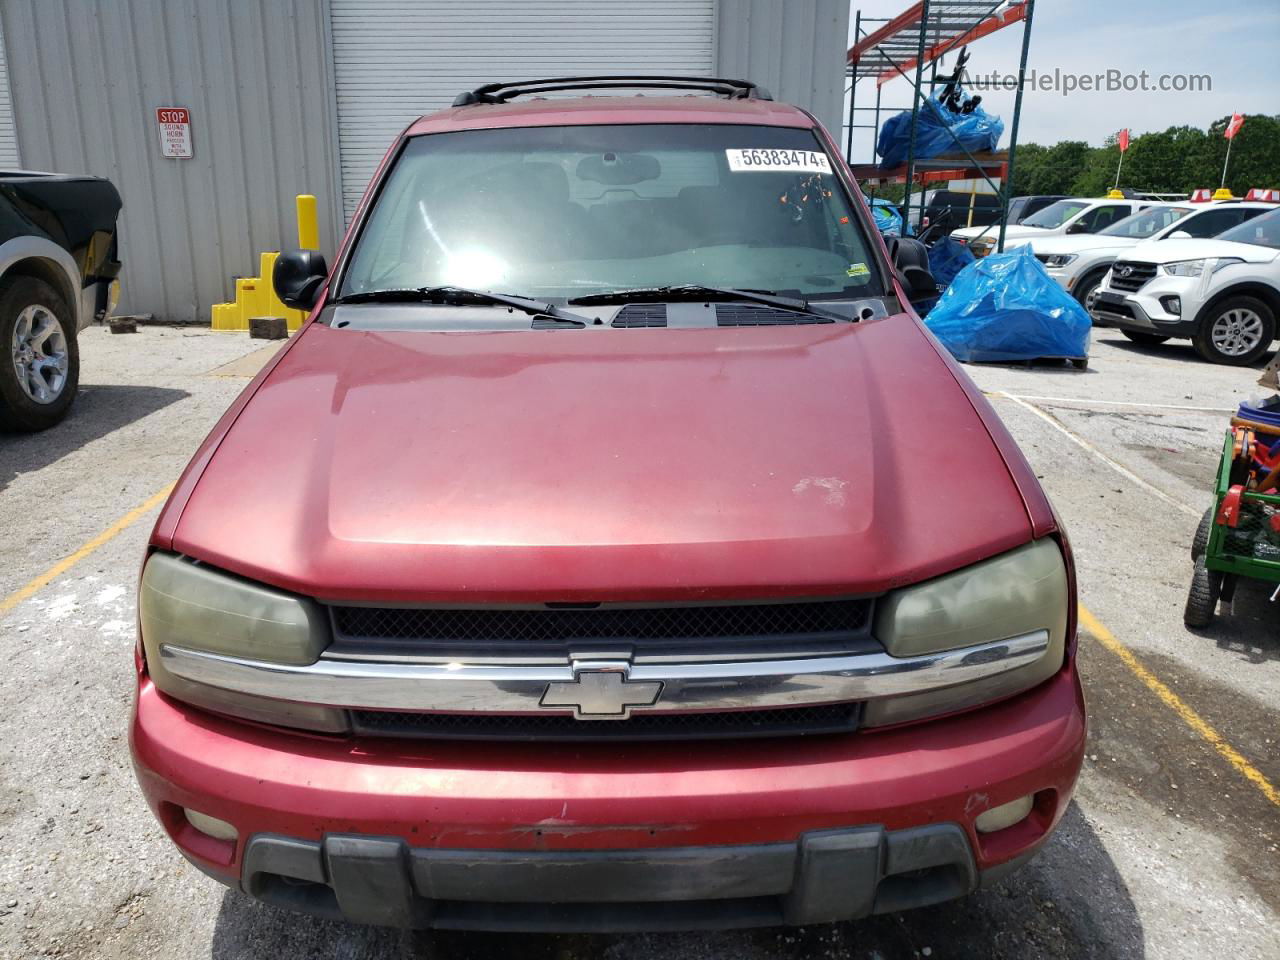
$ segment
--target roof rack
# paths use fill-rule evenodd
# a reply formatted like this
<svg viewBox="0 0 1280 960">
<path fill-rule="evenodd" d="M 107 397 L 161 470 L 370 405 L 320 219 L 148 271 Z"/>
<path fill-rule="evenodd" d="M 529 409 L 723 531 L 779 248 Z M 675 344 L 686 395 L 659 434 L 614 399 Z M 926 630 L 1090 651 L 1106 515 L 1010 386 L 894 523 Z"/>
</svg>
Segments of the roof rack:
<svg viewBox="0 0 1280 960">
<path fill-rule="evenodd" d="M 617 75 L 550 78 L 502 83 L 491 83 L 459 94 L 452 105 L 457 107 L 475 104 L 502 104 L 516 97 L 563 90 L 618 89 L 698 90 L 722 95 L 729 99 L 773 100 L 768 91 L 750 81 L 707 77 L 644 75 Z"/>
</svg>

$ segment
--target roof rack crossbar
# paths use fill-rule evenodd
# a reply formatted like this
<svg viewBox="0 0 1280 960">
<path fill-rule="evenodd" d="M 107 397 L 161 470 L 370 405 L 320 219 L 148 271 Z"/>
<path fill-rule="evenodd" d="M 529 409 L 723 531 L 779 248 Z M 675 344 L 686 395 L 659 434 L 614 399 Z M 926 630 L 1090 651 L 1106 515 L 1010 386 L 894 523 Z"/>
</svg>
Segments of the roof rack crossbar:
<svg viewBox="0 0 1280 960">
<path fill-rule="evenodd" d="M 515 97 L 561 90 L 618 88 L 627 89 L 694 90 L 719 94 L 731 99 L 773 100 L 768 91 L 749 81 L 722 78 L 650 75 L 609 75 L 602 76 L 563 77 L 487 84 L 458 95 L 454 102 L 455 107 L 476 104 L 502 104 Z"/>
</svg>

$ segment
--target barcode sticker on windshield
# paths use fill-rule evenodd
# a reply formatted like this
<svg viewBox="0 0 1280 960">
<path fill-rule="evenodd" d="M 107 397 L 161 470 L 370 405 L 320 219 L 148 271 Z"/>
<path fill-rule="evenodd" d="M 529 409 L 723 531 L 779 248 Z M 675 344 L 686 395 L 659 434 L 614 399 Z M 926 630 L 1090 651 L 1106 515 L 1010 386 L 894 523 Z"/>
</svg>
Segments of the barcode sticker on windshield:
<svg viewBox="0 0 1280 960">
<path fill-rule="evenodd" d="M 738 172 L 764 171 L 768 172 L 785 171 L 831 174 L 829 159 L 821 152 L 791 149 L 759 148 L 746 148 L 725 150 L 730 171 Z"/>
</svg>

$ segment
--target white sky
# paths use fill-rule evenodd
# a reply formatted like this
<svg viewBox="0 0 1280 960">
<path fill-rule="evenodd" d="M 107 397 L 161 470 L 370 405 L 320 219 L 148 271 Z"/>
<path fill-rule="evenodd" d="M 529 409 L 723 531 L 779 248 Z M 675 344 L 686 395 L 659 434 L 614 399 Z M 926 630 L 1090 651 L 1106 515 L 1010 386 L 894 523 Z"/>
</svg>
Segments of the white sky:
<svg viewBox="0 0 1280 960">
<path fill-rule="evenodd" d="M 1068 96 L 1030 89 L 1024 92 L 1019 141 L 1051 144 L 1068 138 L 1096 144 L 1125 126 L 1135 134 L 1182 124 L 1203 127 L 1230 112 L 1280 114 L 1280 0 L 1084 0 L 1036 0 L 1028 67 L 1049 75 L 1057 68 L 1065 73 L 1092 74 L 1114 69 L 1133 74 L 1146 70 L 1154 81 L 1162 74 L 1209 74 L 1212 90 L 1204 92 L 1074 92 Z M 1022 36 L 1021 26 L 1012 26 L 976 42 L 970 48 L 969 73 L 1016 73 Z M 854 12 L 860 9 L 865 17 L 892 17 L 906 10 L 913 0 L 852 0 L 849 32 L 854 30 Z M 1012 90 L 983 92 L 983 107 L 1003 117 L 1008 131 L 1012 118 L 1014 94 Z M 900 77 L 881 88 L 885 106 L 910 106 L 911 85 Z M 854 162 L 871 162 L 871 131 L 857 130 L 854 139 Z M 858 105 L 875 105 L 875 83 L 865 80 L 858 85 Z M 955 55 L 946 56 L 942 72 L 949 72 Z M 861 113 L 857 123 L 871 123 L 872 113 Z"/>
</svg>

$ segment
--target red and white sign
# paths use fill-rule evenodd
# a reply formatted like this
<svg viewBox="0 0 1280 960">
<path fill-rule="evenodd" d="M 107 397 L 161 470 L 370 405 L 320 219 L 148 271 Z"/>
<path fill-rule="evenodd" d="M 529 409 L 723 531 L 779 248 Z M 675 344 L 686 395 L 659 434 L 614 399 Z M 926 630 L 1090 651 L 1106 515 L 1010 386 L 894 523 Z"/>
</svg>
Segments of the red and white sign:
<svg viewBox="0 0 1280 960">
<path fill-rule="evenodd" d="M 1234 112 L 1224 132 L 1225 138 L 1229 140 L 1233 139 L 1243 125 L 1244 117 L 1240 114 Z"/>
<path fill-rule="evenodd" d="M 188 109 L 179 107 L 161 107 L 156 109 L 156 117 L 158 126 L 162 156 L 170 158 L 189 158 L 193 157 L 190 114 Z"/>
</svg>

